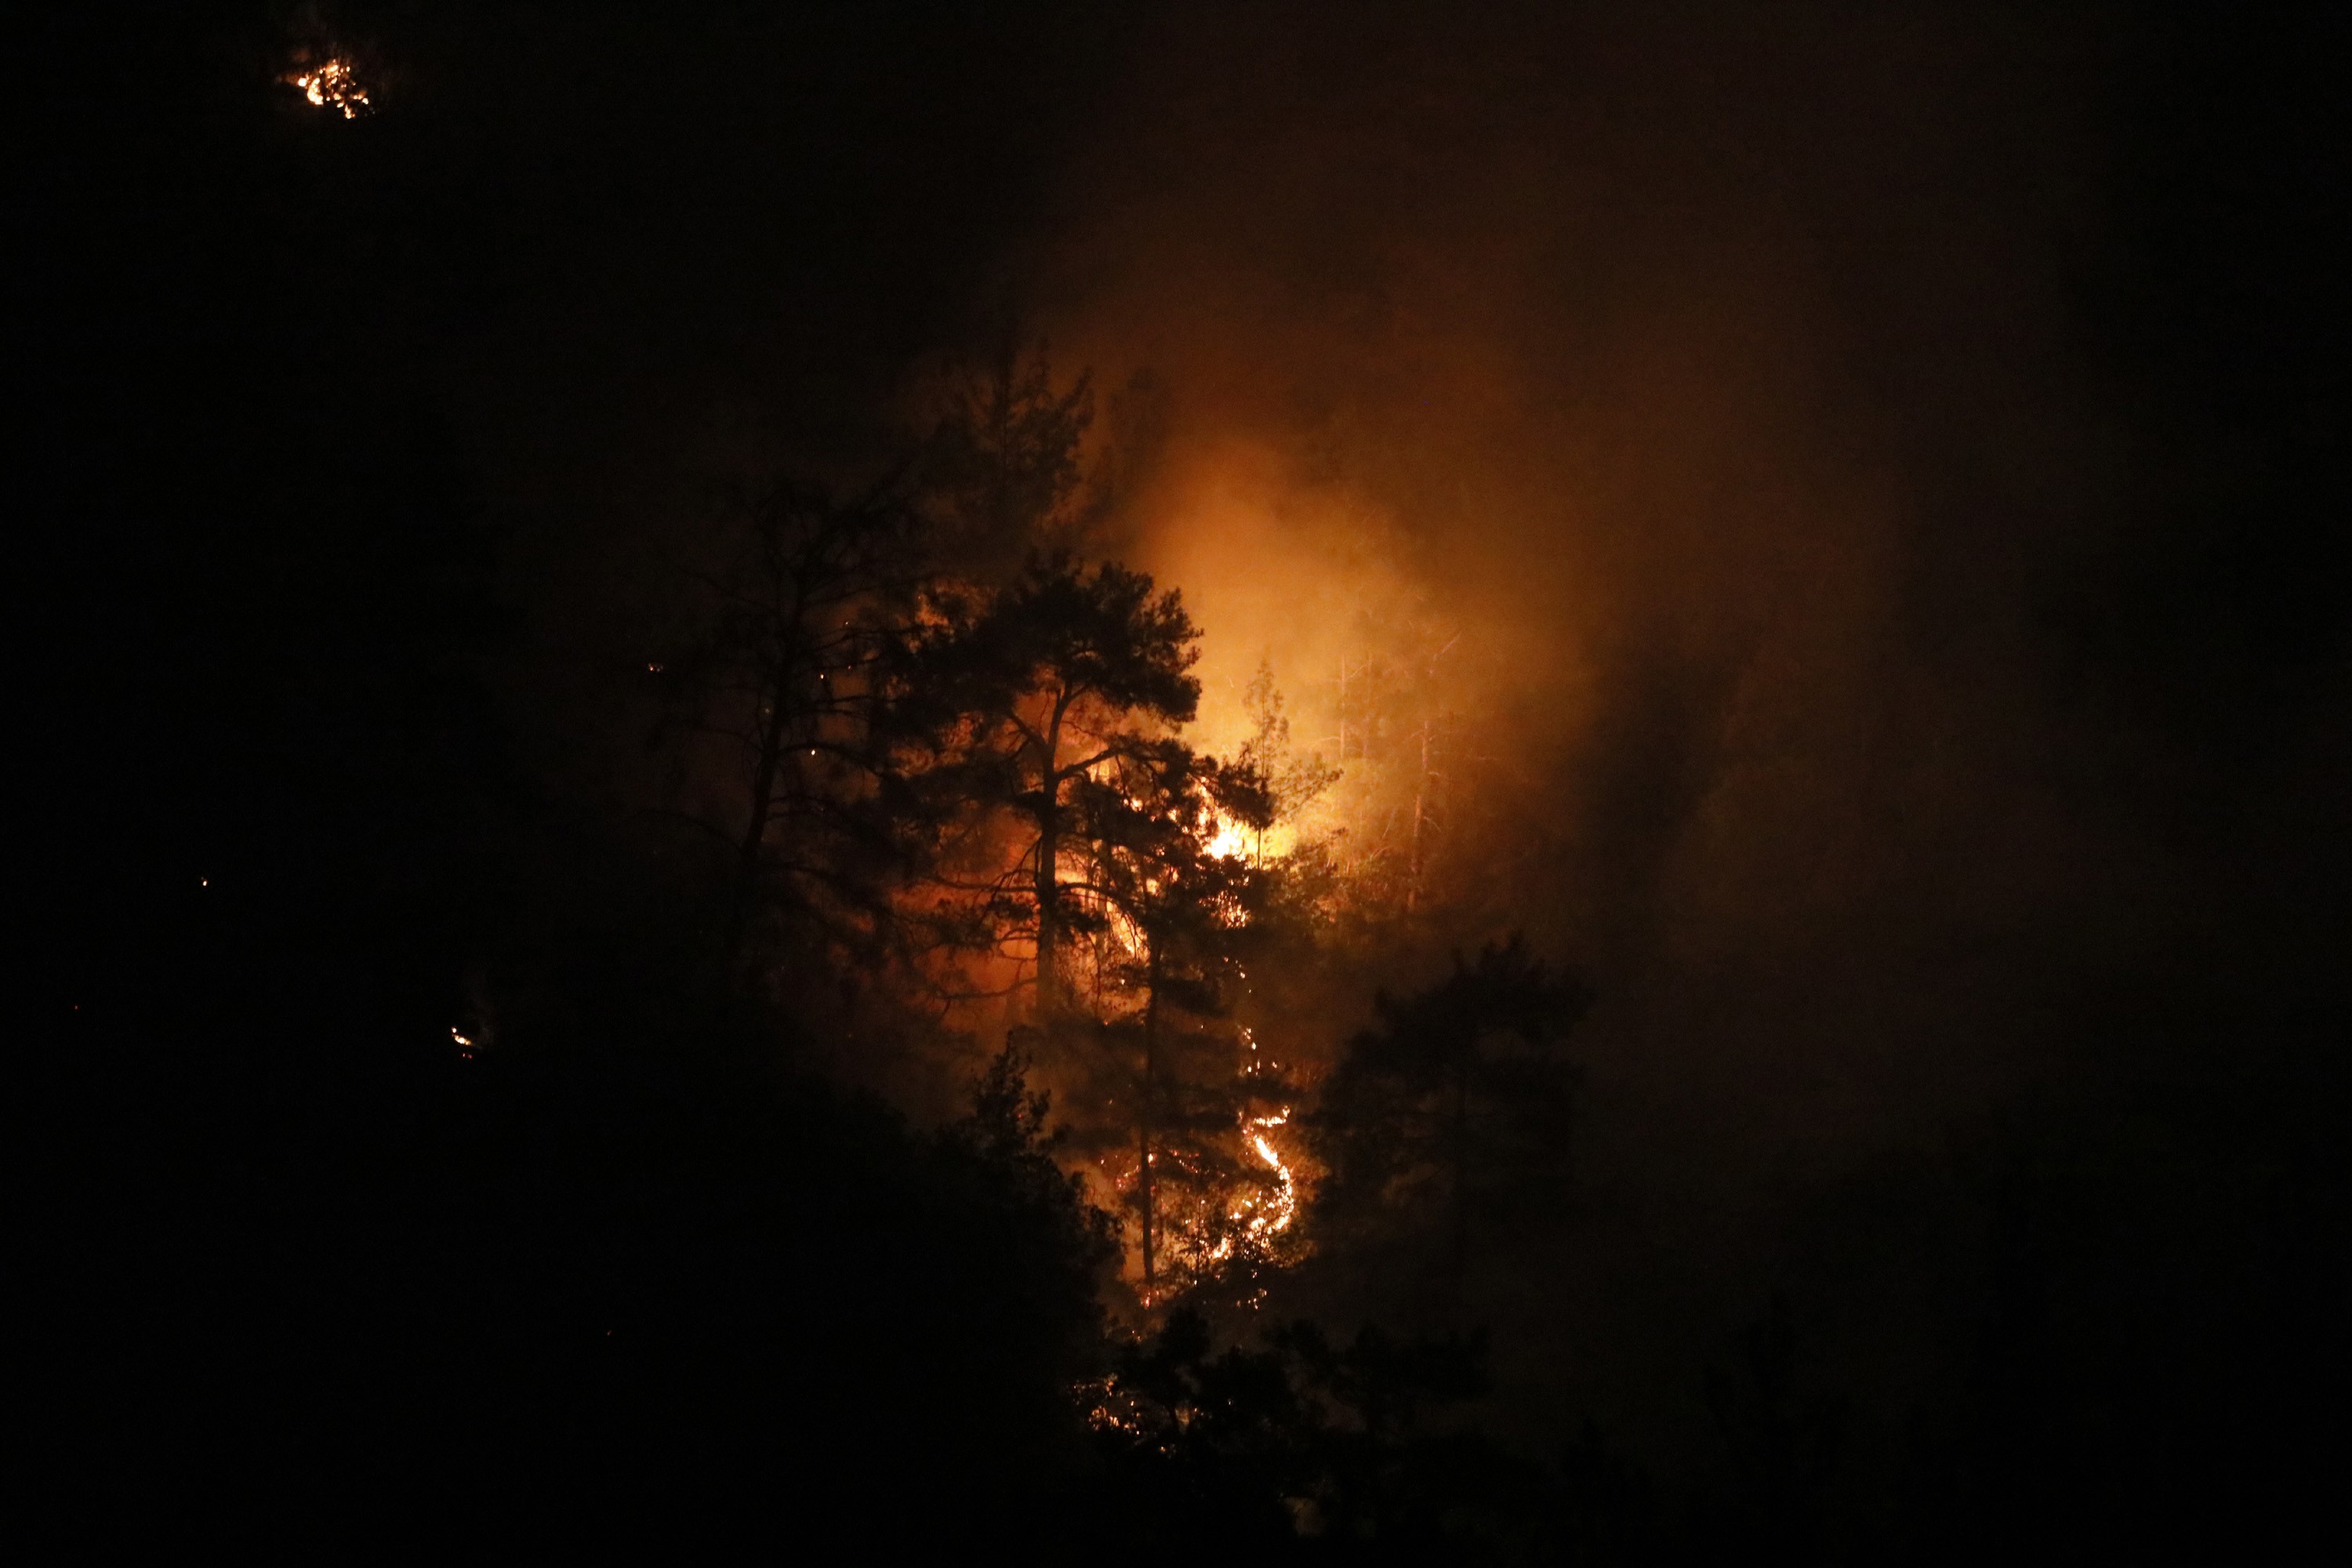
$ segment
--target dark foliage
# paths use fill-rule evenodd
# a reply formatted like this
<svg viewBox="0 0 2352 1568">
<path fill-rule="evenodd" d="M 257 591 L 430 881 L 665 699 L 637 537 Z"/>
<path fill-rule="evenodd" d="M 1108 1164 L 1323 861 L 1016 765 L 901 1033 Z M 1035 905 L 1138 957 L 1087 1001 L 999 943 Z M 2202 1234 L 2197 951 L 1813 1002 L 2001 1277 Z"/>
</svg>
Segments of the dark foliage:
<svg viewBox="0 0 2352 1568">
<path fill-rule="evenodd" d="M 1119 1508 L 1162 1522 L 1153 1546 L 1164 1561 L 1227 1549 L 1260 1553 L 1282 1547 L 1307 1560 L 1381 1561 L 1476 1561 L 1532 1544 L 1521 1532 L 1539 1510 L 1545 1478 L 1453 1417 L 1458 1407 L 1486 1391 L 1484 1342 L 1475 1336 L 1400 1341 L 1371 1326 L 1341 1344 L 1305 1320 L 1267 1332 L 1260 1347 L 1217 1347 L 1202 1317 L 1180 1310 L 1158 1333 L 1124 1352 L 1095 1412 L 1098 1444 L 1109 1460 Z"/>
<path fill-rule="evenodd" d="M 675 655 L 648 668 L 663 687 L 664 714 L 648 744 L 671 750 L 681 774 L 698 749 L 677 744 L 682 731 L 717 743 L 719 766 L 735 776 L 739 820 L 696 820 L 735 851 L 724 944 L 730 960 L 740 956 L 748 928 L 764 916 L 762 951 L 812 950 L 840 964 L 881 963 L 899 937 L 890 894 L 926 868 L 940 816 L 914 771 L 941 747 L 935 706 L 911 691 L 908 658 L 911 616 L 930 576 L 926 539 L 898 482 L 887 480 L 855 497 L 789 479 L 772 481 L 731 505 L 725 563 L 701 579 L 700 622 Z"/>
<path fill-rule="evenodd" d="M 536 1539 L 587 1541 L 631 1531 L 748 1545 L 777 1541 L 801 1510 L 871 1519 L 874 1531 L 1005 1521 L 1058 1494 L 1084 1457 L 1066 1390 L 1092 1365 L 1101 1234 L 1038 1145 L 1009 1064 L 989 1079 L 973 1121 L 927 1141 L 883 1110 L 779 1068 L 772 1022 L 727 1009 L 612 952 L 551 977 L 540 1003 L 509 1011 L 493 1047 L 470 1053 L 355 1004 L 342 988 L 257 991 L 222 963 L 258 933 L 246 929 L 189 967 L 156 957 L 153 992 L 98 992 L 71 1038 L 88 1124 L 110 1129 L 86 1173 L 63 1266 L 81 1298 L 71 1321 L 49 1325 L 57 1395 L 69 1415 L 47 1448 L 77 1511 L 175 1537 L 204 1521 L 268 1518 L 298 1533 L 377 1513 L 431 1537 L 477 1518 Z M 942 1514 L 907 1519 L 890 1501 L 918 1474 Z"/>
<path fill-rule="evenodd" d="M 1358 1035 L 1324 1087 L 1314 1123 L 1329 1176 L 1321 1203 L 1335 1229 L 1392 1237 L 1419 1230 L 1434 1237 L 1445 1279 L 1456 1289 L 1467 1262 L 1474 1220 L 1500 1214 L 1542 1192 L 1563 1170 L 1575 1068 L 1559 1053 L 1565 1036 L 1591 1003 L 1580 982 L 1551 973 L 1515 935 L 1507 944 L 1485 946 L 1473 963 L 1455 957 L 1453 974 L 1406 998 L 1378 997 L 1379 1028 Z"/>
<path fill-rule="evenodd" d="M 1155 731 L 1192 718 L 1201 689 L 1192 674 L 1199 635 L 1175 590 L 1156 591 L 1150 577 L 1108 562 L 1089 567 L 1064 552 L 1034 555 L 1013 584 L 921 632 L 914 674 L 956 741 L 930 772 L 930 787 L 966 803 L 966 833 L 992 848 L 1005 818 L 1014 824 L 1014 853 L 984 859 L 958 902 L 972 941 L 988 947 L 1027 946 L 1034 960 L 1039 1011 L 1049 1016 L 1066 1003 L 1061 961 L 1071 936 L 1100 919 L 1099 910 L 1066 879 L 1065 860 L 1089 860 L 1108 824 L 1084 811 L 1082 796 L 1094 772 L 1115 765 L 1164 772 L 1181 761 Z"/>
</svg>

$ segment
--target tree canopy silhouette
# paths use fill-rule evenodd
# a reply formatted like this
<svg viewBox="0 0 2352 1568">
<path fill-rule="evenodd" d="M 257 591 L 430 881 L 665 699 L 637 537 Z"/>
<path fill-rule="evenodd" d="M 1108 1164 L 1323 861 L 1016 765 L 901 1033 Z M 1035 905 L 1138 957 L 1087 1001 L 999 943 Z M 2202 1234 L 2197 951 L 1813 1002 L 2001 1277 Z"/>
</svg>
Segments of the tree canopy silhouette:
<svg viewBox="0 0 2352 1568">
<path fill-rule="evenodd" d="M 1175 765 L 1164 731 L 1194 717 L 1201 689 L 1192 669 L 1199 634 L 1175 589 L 1157 590 L 1150 576 L 1108 562 L 1089 568 L 1065 553 L 1034 556 L 1016 582 L 936 632 L 929 643 L 929 676 L 938 697 L 965 716 L 961 753 L 949 777 L 961 785 L 981 818 L 1010 818 L 1020 835 L 1009 868 L 979 886 L 986 933 L 997 942 L 1026 938 L 1034 952 L 1035 1012 L 1050 1020 L 1064 1005 L 1061 956 L 1074 929 L 1100 917 L 1072 891 L 1094 849 L 1089 823 L 1075 798 L 1091 773 L 1108 767 L 1151 769 Z"/>
<path fill-rule="evenodd" d="M 1410 997 L 1378 997 L 1379 1026 L 1357 1035 L 1326 1083 L 1314 1122 L 1329 1172 L 1321 1202 L 1326 1215 L 1343 1227 L 1422 1216 L 1444 1225 L 1445 1274 L 1457 1290 L 1466 1265 L 1472 1219 L 1508 1205 L 1530 1183 L 1560 1168 L 1578 1072 L 1560 1052 L 1566 1035 L 1590 1006 L 1591 994 L 1580 980 L 1550 972 L 1516 934 L 1504 944 L 1486 944 L 1469 963 L 1456 954 L 1452 974 Z"/>
</svg>

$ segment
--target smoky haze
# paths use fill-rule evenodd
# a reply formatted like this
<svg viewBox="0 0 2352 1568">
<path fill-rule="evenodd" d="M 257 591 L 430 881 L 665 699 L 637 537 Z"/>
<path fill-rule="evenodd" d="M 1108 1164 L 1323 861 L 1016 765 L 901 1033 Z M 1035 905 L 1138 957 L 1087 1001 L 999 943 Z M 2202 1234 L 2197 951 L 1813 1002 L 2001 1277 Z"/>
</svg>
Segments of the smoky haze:
<svg viewBox="0 0 2352 1568">
<path fill-rule="evenodd" d="M 1149 369 L 1161 440 L 1131 520 L 1134 554 L 1182 589 L 1206 630 L 1204 733 L 1234 733 L 1239 691 L 1262 657 L 1328 747 L 1334 671 L 1351 654 L 1423 658 L 1454 637 L 1444 679 L 1483 757 L 1489 810 L 1450 847 L 1486 892 L 1454 916 L 1456 941 L 1517 926 L 1591 974 L 1602 1000 L 1581 1041 L 1593 1074 L 1583 1149 L 1590 1214 L 1528 1281 L 1527 1311 L 1698 1323 L 1708 1291 L 1756 1292 L 1806 1194 L 1944 1147 L 2001 1098 L 2084 1066 L 2086 1016 L 2210 942 L 2213 868 L 2235 829 L 2182 830 L 2209 805 L 2191 757 L 2215 732 L 2156 644 L 2230 635 L 2111 616 L 2095 647 L 2082 584 L 2126 576 L 2152 542 L 2117 523 L 2151 441 L 2147 391 L 2099 335 L 2143 212 L 2130 139 L 2170 89 L 2115 17 L 2035 18 L 1977 7 L 1818 10 L 1680 6 L 1456 14 L 1370 7 L 1317 23 L 1239 7 L 1163 19 L 1134 39 L 1111 110 L 1064 157 L 1041 220 L 1002 262 L 1003 283 L 1068 364 L 1088 363 L 1107 388 Z M 1588 1322 L 1580 1363 L 1625 1352 Z"/>
<path fill-rule="evenodd" d="M 2099 220 L 2096 65 L 2049 46 L 2021 55 L 1984 26 L 1906 18 L 1821 26 L 1717 15 L 1648 25 L 1609 15 L 1517 27 L 1291 29 L 1241 15 L 1152 34 L 1120 114 L 1072 157 L 1053 224 L 1013 263 L 1059 353 L 1111 384 L 1145 366 L 1163 383 L 1166 434 L 1134 550 L 1185 592 L 1206 630 L 1209 731 L 1262 656 L 1297 704 L 1384 637 L 1459 638 L 1459 700 L 1515 787 L 1510 841 L 1476 848 L 1511 880 L 1510 918 L 1599 968 L 1622 1072 L 1662 1079 L 1774 1144 L 1878 1134 L 1990 1068 L 2013 987 L 2003 949 L 2066 947 L 2146 869 L 2104 823 L 2068 813 L 2053 775 L 2071 739 L 2034 619 L 2036 594 L 2095 522 L 2115 445 L 2065 310 L 2066 268 Z"/>
</svg>

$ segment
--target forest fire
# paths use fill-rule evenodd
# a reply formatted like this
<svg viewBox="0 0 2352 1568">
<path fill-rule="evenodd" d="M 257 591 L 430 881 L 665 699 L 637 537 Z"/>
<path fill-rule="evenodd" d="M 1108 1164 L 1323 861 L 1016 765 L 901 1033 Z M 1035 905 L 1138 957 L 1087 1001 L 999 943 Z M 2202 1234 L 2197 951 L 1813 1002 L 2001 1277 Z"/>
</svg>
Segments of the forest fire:
<svg viewBox="0 0 2352 1568">
<path fill-rule="evenodd" d="M 1218 820 L 1217 831 L 1206 845 L 1206 853 L 1214 858 L 1229 860 L 1238 860 L 1250 858 L 1255 852 L 1253 836 L 1244 825 L 1221 816 Z"/>
<path fill-rule="evenodd" d="M 1289 1166 L 1267 1137 L 1266 1129 L 1287 1124 L 1291 1112 L 1286 1107 L 1276 1114 L 1251 1119 L 1245 1126 L 1250 1147 L 1275 1174 L 1278 1184 L 1271 1199 L 1262 1203 L 1255 1199 L 1244 1199 L 1233 1217 L 1244 1221 L 1252 1239 L 1265 1242 L 1287 1231 L 1296 1218 L 1297 1207 L 1297 1183 Z"/>
<path fill-rule="evenodd" d="M 1086 383 L 1056 384 L 1040 353 L 977 376 L 950 400 L 939 441 L 978 470 L 1060 474 L 1007 542 L 1028 544 L 1023 564 L 971 568 L 950 547 L 1000 522 L 996 490 L 849 495 L 794 479 L 747 497 L 698 641 L 651 650 L 677 732 L 713 736 L 704 820 L 732 846 L 722 943 L 731 961 L 773 963 L 785 931 L 851 968 L 877 965 L 937 1010 L 929 1025 L 1003 1040 L 1053 1105 L 1063 1132 L 1057 1161 L 1118 1223 L 1135 1300 L 1149 1312 L 1199 1294 L 1259 1305 L 1275 1273 L 1311 1250 L 1309 1194 L 1325 1173 L 1297 1120 L 1331 1058 L 1329 955 L 1337 934 L 1391 927 L 1455 896 L 1464 868 L 1461 826 L 1481 782 L 1458 741 L 1481 699 L 1460 635 L 1422 612 L 1391 571 L 1226 526 L 1201 526 L 1182 579 L 1035 544 L 1077 500 Z M 1318 588 L 1276 608 L 1262 595 L 1276 579 Z M 1197 574 L 1216 635 L 1195 619 L 1188 592 Z"/>
<path fill-rule="evenodd" d="M 346 120 L 355 120 L 373 109 L 368 93 L 355 75 L 351 62 L 339 57 L 288 76 L 287 82 L 301 91 L 310 105 L 337 110 Z"/>
<path fill-rule="evenodd" d="M 1199 1139 L 1186 1139 L 1154 1152 L 1150 1162 L 1154 1183 L 1163 1190 L 1162 1226 L 1153 1278 L 1133 1281 L 1140 1304 L 1156 1309 L 1198 1287 L 1234 1289 L 1235 1303 L 1255 1310 L 1267 1294 L 1255 1271 L 1293 1260 L 1303 1251 L 1295 1232 L 1304 1205 L 1301 1184 L 1293 1164 L 1270 1134 L 1289 1123 L 1294 1110 L 1286 1106 L 1267 1113 L 1242 1112 L 1233 1128 L 1242 1163 L 1227 1166 Z M 1141 1190 L 1139 1163 L 1113 1183 L 1131 1199 Z M 1228 1284 L 1220 1284 L 1235 1266 L 1246 1268 Z"/>
<path fill-rule="evenodd" d="M 23 30 L 10 164 L 12 505 L 33 657 L 20 661 L 29 1181 L 19 1244 L 35 1542 L 404 1533 L 666 1555 L 861 1556 L 1423 1563 L 2278 1560 L 2337 1529 L 2352 1384 L 2352 1089 L 2340 998 L 2352 907 L 2352 574 L 2342 570 L 2341 5 L 636 5 L 517 0 L 221 0 L 152 19 L 68 4 Z"/>
<path fill-rule="evenodd" d="M 1220 813 L 1215 816 L 1215 830 L 1206 842 L 1205 853 L 1214 858 L 1259 866 L 1282 860 L 1298 848 L 1300 835 L 1296 824 L 1285 819 L 1262 826 L 1247 823 Z"/>
</svg>

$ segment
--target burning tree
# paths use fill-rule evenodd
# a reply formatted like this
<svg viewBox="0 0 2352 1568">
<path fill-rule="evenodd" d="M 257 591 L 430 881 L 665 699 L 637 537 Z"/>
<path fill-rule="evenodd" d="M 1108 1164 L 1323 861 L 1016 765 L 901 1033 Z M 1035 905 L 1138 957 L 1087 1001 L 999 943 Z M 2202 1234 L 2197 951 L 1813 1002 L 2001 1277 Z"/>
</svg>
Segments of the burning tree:
<svg viewBox="0 0 2352 1568">
<path fill-rule="evenodd" d="M 1193 1273 L 1265 1242 L 1265 1176 L 1223 1147 L 1238 1142 L 1247 1149 L 1255 1089 L 1230 1030 L 1217 1026 L 1232 1011 L 1254 886 L 1264 874 L 1238 856 L 1218 852 L 1219 842 L 1233 832 L 1261 833 L 1272 821 L 1275 803 L 1262 773 L 1247 764 L 1223 764 L 1170 740 L 1148 756 L 1126 759 L 1089 781 L 1081 795 L 1096 830 L 1092 892 L 1106 909 L 1108 953 L 1097 963 L 1140 1003 L 1104 1026 L 1110 1040 L 1131 1042 L 1138 1060 L 1130 1089 L 1138 1163 L 1135 1194 L 1141 1226 L 1140 1265 L 1146 1294 L 1157 1285 L 1161 1239 L 1159 1197 L 1163 1163 L 1172 1163 L 1194 1212 L 1180 1229 Z M 1287 1173 L 1275 1158 L 1271 1163 L 1286 1188 Z"/>
<path fill-rule="evenodd" d="M 1291 1226 L 1302 1198 L 1282 1148 L 1292 1096 L 1242 1016 L 1248 954 L 1286 928 L 1289 858 L 1266 836 L 1330 785 L 1337 771 L 1294 755 L 1281 695 L 1264 668 L 1248 694 L 1255 728 L 1232 763 L 1195 753 L 1177 733 L 1197 712 L 1197 631 L 1178 594 L 1124 566 L 1037 550 L 1009 580 L 992 581 L 1003 546 L 1066 534 L 1083 522 L 1078 448 L 1091 411 L 1085 382 L 1057 392 L 1040 357 L 961 388 L 913 481 L 846 500 L 811 484 L 777 484 L 747 503 L 737 557 L 704 580 L 712 611 L 693 647 L 662 669 L 677 725 L 726 740 L 741 773 L 740 807 L 720 825 L 732 864 L 724 949 L 737 959 L 758 911 L 772 911 L 819 935 L 801 954 L 829 962 L 844 989 L 893 958 L 945 1004 L 1029 989 L 1030 1042 L 1077 1114 L 1076 1141 L 1119 1166 L 1132 1151 L 1134 1205 L 1145 1293 L 1265 1264 Z"/>
<path fill-rule="evenodd" d="M 1052 555 L 1036 557 L 1018 583 L 950 616 L 929 646 L 929 689 L 961 713 L 956 752 L 935 773 L 970 802 L 966 833 L 979 873 L 951 883 L 968 896 L 966 939 L 1034 963 L 1034 1037 L 1093 1114 L 1095 1150 L 1132 1149 L 1144 1290 L 1154 1292 L 1172 1250 L 1187 1280 L 1265 1252 L 1297 1208 L 1289 1172 L 1265 1135 L 1287 1115 L 1270 1076 L 1252 1073 L 1246 1030 L 1230 1022 L 1251 918 L 1274 874 L 1238 850 L 1276 821 L 1280 793 L 1265 767 L 1199 755 L 1171 731 L 1191 717 L 1200 689 L 1190 674 L 1196 634 L 1178 598 L 1131 570 Z M 1165 1196 L 1172 1185 L 1180 1212 L 1171 1226 Z"/>
<path fill-rule="evenodd" d="M 981 895 L 977 929 L 995 944 L 1028 945 L 1034 963 L 1034 1016 L 1042 1026 L 1055 1024 L 1067 1005 L 1062 962 L 1074 936 L 1100 925 L 1102 903 L 1084 891 L 1108 818 L 1079 799 L 1107 770 L 1137 777 L 1170 764 L 1166 729 L 1192 718 L 1201 689 L 1191 671 L 1198 634 L 1174 590 L 1155 593 L 1150 577 L 1108 563 L 1087 568 L 1064 554 L 1034 557 L 1019 580 L 974 612 L 958 615 L 929 638 L 924 662 L 937 696 L 961 713 L 958 754 L 939 773 L 965 794 L 977 818 L 972 832 L 1009 819 L 1016 843 L 995 874 L 965 888 Z"/>
<path fill-rule="evenodd" d="M 1377 624 L 1365 617 L 1356 628 L 1356 638 L 1371 651 L 1341 655 L 1331 677 L 1308 688 L 1312 710 L 1318 719 L 1317 746 L 1327 749 L 1334 764 L 1318 790 L 1331 788 L 1334 806 L 1349 830 L 1332 844 L 1357 913 L 1379 921 L 1449 903 L 1465 892 L 1460 855 L 1485 759 L 1471 754 L 1465 739 L 1475 727 L 1460 709 L 1468 689 L 1460 667 L 1476 649 L 1465 647 L 1463 637 L 1423 623 Z"/>
<path fill-rule="evenodd" d="M 1252 731 L 1239 751 L 1238 761 L 1259 797 L 1249 808 L 1229 814 L 1225 829 L 1238 847 L 1240 833 L 1247 832 L 1247 848 L 1253 860 L 1262 864 L 1266 858 L 1265 833 L 1277 824 L 1294 824 L 1340 779 L 1341 769 L 1325 763 L 1319 751 L 1300 756 L 1295 749 L 1286 700 L 1276 681 L 1270 658 L 1262 658 L 1243 699 Z"/>
</svg>

